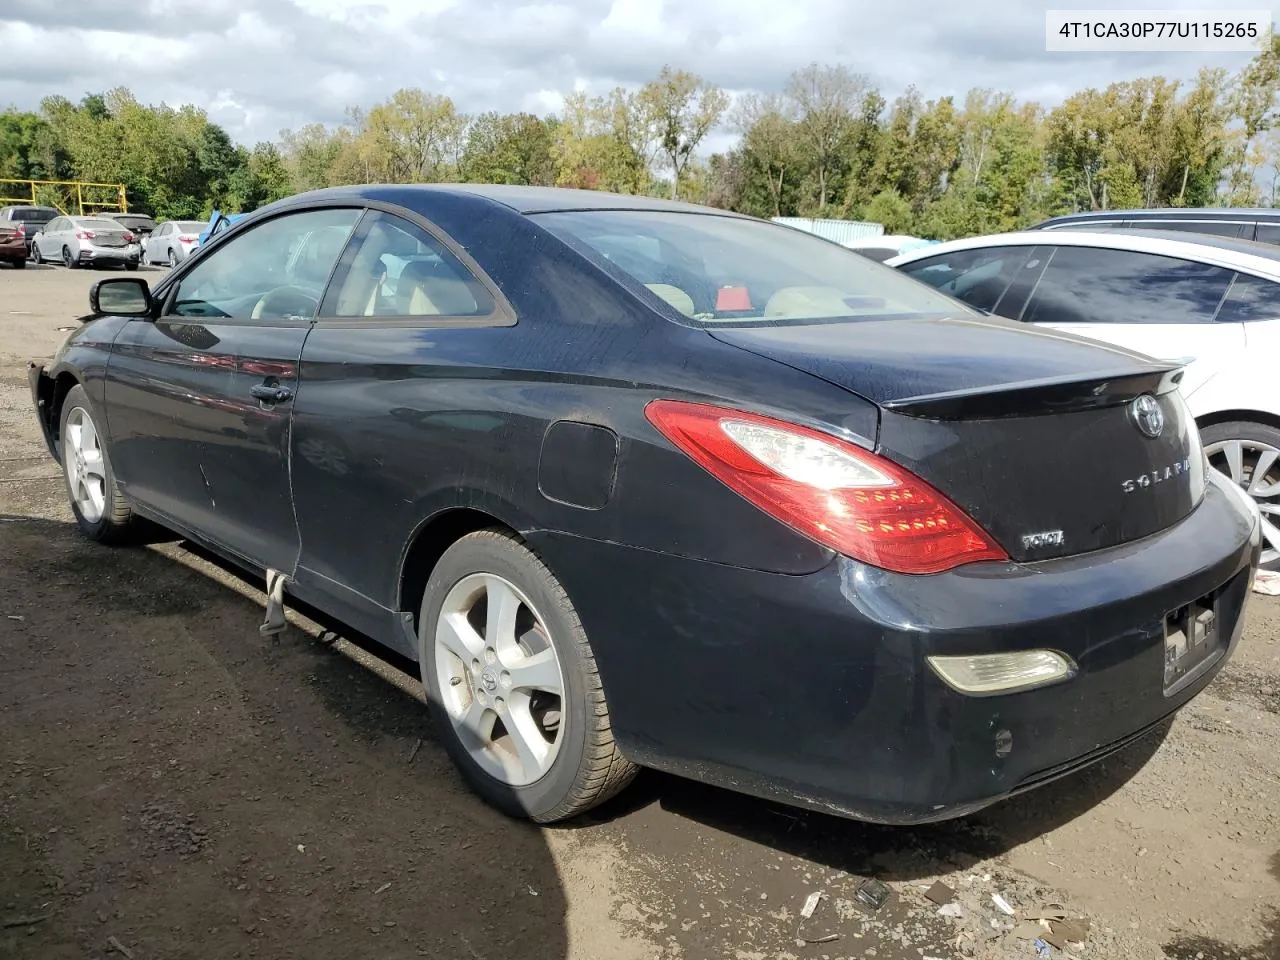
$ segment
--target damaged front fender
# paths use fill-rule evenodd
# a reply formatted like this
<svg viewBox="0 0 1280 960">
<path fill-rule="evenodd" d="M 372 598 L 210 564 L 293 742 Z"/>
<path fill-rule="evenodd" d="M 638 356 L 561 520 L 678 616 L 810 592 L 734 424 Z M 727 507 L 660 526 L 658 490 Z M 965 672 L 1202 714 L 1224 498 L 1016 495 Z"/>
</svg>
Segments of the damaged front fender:
<svg viewBox="0 0 1280 960">
<path fill-rule="evenodd" d="M 54 439 L 55 432 L 52 419 L 55 414 L 55 380 L 45 372 L 44 366 L 32 360 L 28 365 L 28 376 L 37 418 L 43 438 L 51 456 L 60 462 L 57 445 Z"/>
</svg>

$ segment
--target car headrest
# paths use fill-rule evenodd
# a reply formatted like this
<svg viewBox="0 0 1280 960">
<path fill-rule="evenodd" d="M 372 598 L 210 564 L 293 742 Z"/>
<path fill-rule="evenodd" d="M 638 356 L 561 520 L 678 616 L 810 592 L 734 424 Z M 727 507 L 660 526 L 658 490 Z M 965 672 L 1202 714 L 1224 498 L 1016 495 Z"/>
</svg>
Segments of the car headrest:
<svg viewBox="0 0 1280 960">
<path fill-rule="evenodd" d="M 652 292 L 670 305 L 679 312 L 688 317 L 693 317 L 695 312 L 695 305 L 691 296 L 683 290 L 671 284 L 659 283 L 649 283 L 644 285 Z"/>
</svg>

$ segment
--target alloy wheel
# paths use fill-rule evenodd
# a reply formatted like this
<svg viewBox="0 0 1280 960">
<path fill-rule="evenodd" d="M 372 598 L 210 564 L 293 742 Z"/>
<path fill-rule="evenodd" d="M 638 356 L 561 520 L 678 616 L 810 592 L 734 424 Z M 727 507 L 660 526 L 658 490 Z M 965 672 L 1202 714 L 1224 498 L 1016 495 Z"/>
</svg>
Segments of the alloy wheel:
<svg viewBox="0 0 1280 960">
<path fill-rule="evenodd" d="M 490 573 L 475 573 L 460 579 L 446 595 L 435 628 L 435 668 L 443 707 L 462 746 L 481 769 L 500 782 L 516 788 L 532 784 L 545 775 L 554 763 L 564 736 L 562 699 L 565 687 L 560 661 L 544 620 L 524 593 L 508 580 Z"/>
<path fill-rule="evenodd" d="M 1205 450 L 1211 465 L 1245 490 L 1255 501 L 1261 513 L 1264 542 L 1261 563 L 1265 565 L 1280 560 L 1280 449 L 1264 442 L 1245 439 L 1229 439 L 1205 445 Z"/>
<path fill-rule="evenodd" d="M 70 491 L 77 508 L 86 521 L 97 524 L 105 512 L 107 487 L 104 457 L 96 428 L 89 414 L 80 406 L 71 411 L 67 419 L 63 456 Z"/>
</svg>

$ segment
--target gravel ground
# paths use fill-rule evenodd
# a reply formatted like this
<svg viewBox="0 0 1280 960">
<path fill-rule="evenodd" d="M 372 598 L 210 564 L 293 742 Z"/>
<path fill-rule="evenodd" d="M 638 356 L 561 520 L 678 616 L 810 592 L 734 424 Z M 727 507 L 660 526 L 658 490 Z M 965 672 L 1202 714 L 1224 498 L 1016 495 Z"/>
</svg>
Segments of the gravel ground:
<svg viewBox="0 0 1280 960">
<path fill-rule="evenodd" d="M 793 810 L 654 774 L 580 824 L 545 831 L 509 821 L 485 808 L 464 789 L 425 723 L 416 682 L 397 664 L 378 659 L 299 616 L 277 644 L 258 635 L 264 596 L 252 585 L 177 542 L 118 552 L 95 547 L 75 535 L 55 465 L 44 456 L 30 411 L 24 360 L 51 355 L 84 306 L 93 272 L 0 270 L 0 760 L 0 958 L 353 958 L 685 958 L 689 960 L 1037 958 L 1029 915 L 1048 913 L 1087 921 L 1085 940 L 1046 956 L 1130 960 L 1280 960 L 1280 599 L 1252 597 L 1246 639 L 1219 680 L 1160 733 L 1090 770 L 966 819 L 919 829 L 877 828 Z M 877 911 L 858 903 L 857 887 L 871 876 L 890 886 L 889 901 Z M 924 894 L 939 879 L 953 891 L 952 905 L 941 908 Z M 821 892 L 811 917 L 800 916 L 807 897 Z"/>
</svg>

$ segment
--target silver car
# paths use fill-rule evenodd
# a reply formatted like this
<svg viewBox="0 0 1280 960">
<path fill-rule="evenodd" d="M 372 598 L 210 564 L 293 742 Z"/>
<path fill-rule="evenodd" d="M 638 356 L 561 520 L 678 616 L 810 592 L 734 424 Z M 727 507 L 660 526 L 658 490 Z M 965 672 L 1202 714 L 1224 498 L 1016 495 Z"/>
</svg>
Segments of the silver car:
<svg viewBox="0 0 1280 960">
<path fill-rule="evenodd" d="M 140 247 L 134 234 L 114 220 L 98 217 L 60 216 L 51 220 L 35 238 L 33 244 L 34 259 L 38 262 L 59 262 L 70 268 L 102 263 L 121 264 L 131 271 L 138 268 L 140 256 Z"/>
<path fill-rule="evenodd" d="M 166 264 L 172 267 L 184 261 L 197 246 L 199 233 L 207 227 L 207 223 L 203 221 L 166 221 L 158 225 L 148 239 L 143 251 L 143 262 L 151 264 Z"/>
</svg>

